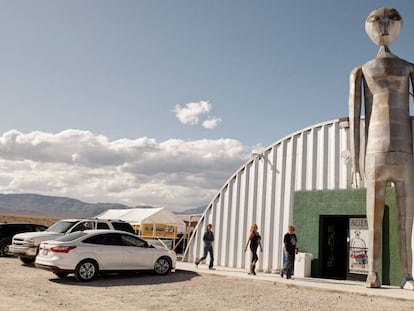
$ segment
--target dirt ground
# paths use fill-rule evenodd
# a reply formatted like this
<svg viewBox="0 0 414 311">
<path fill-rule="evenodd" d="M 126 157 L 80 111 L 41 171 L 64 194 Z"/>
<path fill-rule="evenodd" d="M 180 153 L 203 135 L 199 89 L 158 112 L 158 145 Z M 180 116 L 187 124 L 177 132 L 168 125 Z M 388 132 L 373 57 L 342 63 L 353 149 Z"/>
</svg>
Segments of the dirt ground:
<svg viewBox="0 0 414 311">
<path fill-rule="evenodd" d="M 148 272 L 129 275 L 104 275 L 91 282 L 85 283 L 76 282 L 72 275 L 62 279 L 57 278 L 54 274 L 48 271 L 23 265 L 18 258 L 4 258 L 0 259 L 0 295 L 1 309 L 13 311 L 30 310 L 36 311 L 43 310 L 86 310 L 90 311 L 121 310 L 125 311 L 132 310 L 253 310 L 397 310 L 413 310 L 414 302 L 403 300 L 381 297 L 374 297 L 348 293 L 312 289 L 287 284 L 236 278 L 211 274 L 203 274 L 201 268 L 199 272 L 178 270 L 166 276 L 157 276 Z"/>
<path fill-rule="evenodd" d="M 56 218 L 38 217 L 29 216 L 15 215 L 12 215 L 0 214 L 0 223 L 3 222 L 26 222 L 39 224 L 47 226 L 49 226 L 56 222 L 56 221 L 60 219 Z"/>
</svg>

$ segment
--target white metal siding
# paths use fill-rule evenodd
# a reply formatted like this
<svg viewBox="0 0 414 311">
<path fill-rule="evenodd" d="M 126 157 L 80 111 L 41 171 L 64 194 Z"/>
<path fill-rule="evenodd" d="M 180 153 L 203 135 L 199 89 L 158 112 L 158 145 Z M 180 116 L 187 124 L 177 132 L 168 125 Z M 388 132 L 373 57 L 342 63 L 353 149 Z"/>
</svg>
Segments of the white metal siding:
<svg viewBox="0 0 414 311">
<path fill-rule="evenodd" d="M 228 180 L 208 205 L 185 251 L 183 260 L 192 261 L 202 253 L 202 237 L 207 223 L 212 223 L 216 239 L 214 244 L 215 264 L 228 267 L 248 268 L 250 260 L 250 251 L 243 251 L 251 224 L 256 223 L 262 236 L 264 251 L 259 254 L 258 270 L 269 272 L 280 269 L 282 260 L 282 238 L 292 220 L 293 191 L 316 190 L 330 190 L 351 188 L 351 181 L 350 162 L 346 160 L 346 156 L 349 152 L 348 131 L 345 119 L 338 119 L 318 124 L 294 133 L 273 144 L 265 150 L 262 157 L 255 157 L 247 162 Z M 364 136 L 360 143 L 364 147 Z M 365 136 L 363 127 L 360 135 Z M 345 126 L 340 123 L 345 121 Z"/>
</svg>

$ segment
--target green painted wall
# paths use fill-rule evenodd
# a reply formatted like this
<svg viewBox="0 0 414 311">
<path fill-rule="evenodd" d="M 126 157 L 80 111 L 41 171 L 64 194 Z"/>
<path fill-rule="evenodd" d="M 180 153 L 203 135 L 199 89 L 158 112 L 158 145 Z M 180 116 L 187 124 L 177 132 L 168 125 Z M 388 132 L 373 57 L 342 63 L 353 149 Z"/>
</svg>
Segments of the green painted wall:
<svg viewBox="0 0 414 311">
<path fill-rule="evenodd" d="M 319 247 L 320 233 L 319 229 L 320 215 L 351 216 L 366 216 L 365 203 L 366 193 L 365 189 L 356 189 L 354 190 L 310 191 L 294 192 L 293 221 L 295 226 L 301 252 L 311 253 L 313 257 L 312 264 L 312 277 L 320 277 Z M 397 217 L 395 196 L 393 188 L 387 188 L 386 197 L 386 203 L 387 207 L 384 214 L 383 237 L 382 276 L 382 284 L 399 285 L 401 278 L 401 271 L 398 247 Z"/>
</svg>

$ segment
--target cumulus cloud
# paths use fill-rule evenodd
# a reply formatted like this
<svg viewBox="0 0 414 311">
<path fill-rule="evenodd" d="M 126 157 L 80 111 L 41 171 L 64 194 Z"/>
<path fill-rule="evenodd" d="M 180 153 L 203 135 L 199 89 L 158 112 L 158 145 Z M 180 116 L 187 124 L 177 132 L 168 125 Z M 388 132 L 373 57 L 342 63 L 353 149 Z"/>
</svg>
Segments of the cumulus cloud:
<svg viewBox="0 0 414 311">
<path fill-rule="evenodd" d="M 143 137 L 131 140 L 125 139 L 110 141 L 107 137 L 80 130 L 68 130 L 55 134 L 36 131 L 26 134 L 13 130 L 3 134 L 0 138 L 0 193 L 34 193 L 66 196 L 90 202 L 115 202 L 131 206 L 142 205 L 150 205 L 168 208 L 177 211 L 206 205 L 212 197 L 225 182 L 249 157 L 248 149 L 238 141 L 231 139 L 185 141 L 176 139 L 158 142 L 154 139 Z"/>
<path fill-rule="evenodd" d="M 203 123 L 203 127 L 207 129 L 214 129 L 218 124 L 222 122 L 221 118 L 214 117 L 214 118 L 209 119 L 204 121 Z"/>
<path fill-rule="evenodd" d="M 189 103 L 184 106 L 186 107 L 181 107 L 180 105 L 176 105 L 173 111 L 176 113 L 176 117 L 179 119 L 182 124 L 187 124 L 194 125 L 199 124 L 201 116 L 206 115 L 212 110 L 212 106 L 209 102 L 205 101 L 201 101 L 196 103 Z M 202 126 L 207 129 L 212 129 L 216 127 L 222 120 L 218 117 L 214 117 L 206 120 L 202 122 Z"/>
</svg>

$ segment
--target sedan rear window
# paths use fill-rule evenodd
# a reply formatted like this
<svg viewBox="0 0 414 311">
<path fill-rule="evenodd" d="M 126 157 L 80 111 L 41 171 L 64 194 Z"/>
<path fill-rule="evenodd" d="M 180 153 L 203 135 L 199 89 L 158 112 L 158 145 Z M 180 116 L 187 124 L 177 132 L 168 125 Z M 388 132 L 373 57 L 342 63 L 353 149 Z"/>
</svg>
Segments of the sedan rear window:
<svg viewBox="0 0 414 311">
<path fill-rule="evenodd" d="M 77 231 L 66 235 L 64 235 L 55 239 L 57 241 L 59 241 L 66 242 L 75 240 L 83 236 L 87 235 L 88 234 L 82 231 Z"/>
<path fill-rule="evenodd" d="M 120 234 L 116 233 L 106 233 L 104 234 L 98 234 L 83 240 L 83 243 L 92 244 L 104 245 L 121 246 L 122 244 L 121 238 Z"/>
<path fill-rule="evenodd" d="M 128 235 L 122 235 L 122 241 L 123 245 L 127 246 L 142 247 L 148 247 L 148 243 L 145 241 L 137 237 Z"/>
</svg>

